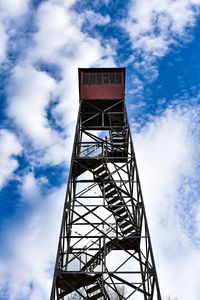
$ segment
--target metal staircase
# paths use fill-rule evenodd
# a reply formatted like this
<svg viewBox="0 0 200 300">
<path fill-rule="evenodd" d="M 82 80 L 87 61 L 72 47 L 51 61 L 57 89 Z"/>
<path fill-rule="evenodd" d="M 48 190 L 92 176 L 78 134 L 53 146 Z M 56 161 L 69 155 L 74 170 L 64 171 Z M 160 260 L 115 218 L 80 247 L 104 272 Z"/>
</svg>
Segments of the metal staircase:
<svg viewBox="0 0 200 300">
<path fill-rule="evenodd" d="M 86 288 L 87 299 L 90 300 L 102 299 L 111 300 L 105 288 L 104 289 L 104 284 L 101 280 L 97 280 L 95 283 L 87 287 Z"/>
<path fill-rule="evenodd" d="M 117 238 L 110 240 L 95 253 L 84 265 L 80 271 L 93 272 L 96 267 L 102 264 L 102 254 L 105 258 L 112 250 L 118 250 L 126 248 L 127 249 L 133 249 L 138 252 L 140 243 L 139 232 L 139 227 L 136 225 L 132 215 L 130 213 L 124 200 L 122 196 L 122 189 L 116 185 L 114 180 L 106 165 L 107 164 L 99 163 L 92 171 L 94 177 L 94 181 L 97 182 L 102 192 L 103 196 L 107 202 L 106 208 L 112 213 L 120 230 L 121 236 Z M 105 289 L 97 281 L 89 287 L 86 286 L 87 299 L 95 300 L 96 299 L 109 299 L 108 293 L 105 294 Z M 119 150 L 124 152 L 124 140 L 117 141 L 117 147 L 122 149 Z M 115 145 L 115 140 L 114 139 L 110 141 Z M 93 147 L 89 146 L 88 152 Z M 134 234 L 136 238 L 133 240 Z M 94 240 L 91 244 L 95 244 Z"/>
<path fill-rule="evenodd" d="M 94 284 L 96 285 L 92 285 L 89 289 L 86 289 L 87 294 L 87 298 L 91 300 L 101 299 L 104 296 L 101 290 L 101 286 L 100 288 L 99 284 Z"/>
<path fill-rule="evenodd" d="M 114 180 L 112 176 L 109 172 L 108 169 L 105 164 L 101 164 L 101 165 L 94 169 L 93 172 L 95 181 L 97 181 L 108 204 L 107 209 L 112 212 L 113 215 L 123 235 L 126 235 L 132 232 L 133 234 L 139 229 L 135 223 L 133 217 L 130 213 L 124 200 L 122 196 L 121 189 L 116 185 Z"/>
</svg>

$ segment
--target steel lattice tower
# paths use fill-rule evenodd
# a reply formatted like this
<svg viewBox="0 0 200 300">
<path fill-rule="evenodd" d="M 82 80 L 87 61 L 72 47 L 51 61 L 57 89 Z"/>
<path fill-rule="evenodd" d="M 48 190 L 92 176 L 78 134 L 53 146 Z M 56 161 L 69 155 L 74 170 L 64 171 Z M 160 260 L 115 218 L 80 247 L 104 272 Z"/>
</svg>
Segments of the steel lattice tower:
<svg viewBox="0 0 200 300">
<path fill-rule="evenodd" d="M 161 300 L 160 292 L 144 206 L 134 151 L 125 104 L 125 68 L 120 68 L 110 69 L 79 69 L 79 82 L 80 104 L 72 156 L 60 235 L 54 276 L 50 300 L 61 299 L 110 299 Z"/>
</svg>

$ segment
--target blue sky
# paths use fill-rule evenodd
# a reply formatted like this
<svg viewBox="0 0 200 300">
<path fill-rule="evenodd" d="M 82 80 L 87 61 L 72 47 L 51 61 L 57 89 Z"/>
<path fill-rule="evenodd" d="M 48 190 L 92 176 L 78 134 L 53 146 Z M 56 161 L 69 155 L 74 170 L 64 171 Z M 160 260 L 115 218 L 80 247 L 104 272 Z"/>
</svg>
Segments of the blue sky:
<svg viewBox="0 0 200 300">
<path fill-rule="evenodd" d="M 0 160 L 0 240 L 1 244 L 0 259 L 0 299 L 41 300 L 49 299 L 51 284 L 66 186 L 78 106 L 78 67 L 126 67 L 126 101 L 139 169 L 162 295 L 164 299 L 169 295 L 180 300 L 198 300 L 200 291 L 199 277 L 200 271 L 200 217 L 199 152 L 200 136 L 199 132 L 200 98 L 200 0 L 131 0 L 127 1 L 97 0 L 92 1 L 60 0 L 32 1 L 26 0 L 0 1 L 0 95 L 1 99 Z"/>
</svg>

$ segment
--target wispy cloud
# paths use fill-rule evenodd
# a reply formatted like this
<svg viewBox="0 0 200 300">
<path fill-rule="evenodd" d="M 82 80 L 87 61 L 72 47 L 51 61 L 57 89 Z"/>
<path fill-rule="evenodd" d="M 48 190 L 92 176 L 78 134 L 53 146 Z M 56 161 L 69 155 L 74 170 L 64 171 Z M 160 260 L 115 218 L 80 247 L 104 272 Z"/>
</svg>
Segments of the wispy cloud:
<svg viewBox="0 0 200 300">
<path fill-rule="evenodd" d="M 7 54 L 8 50 L 9 40 L 17 31 L 17 22 L 21 23 L 21 22 L 20 18 L 28 12 L 29 2 L 28 0 L 15 0 L 11 2 L 9 1 L 2 0 L 0 3 L 1 18 L 0 19 L 0 46 L 1 44 L 0 51 L 0 63 L 1 63 L 5 62 L 7 58 Z M 15 27 L 11 26 L 15 23 Z"/>
<path fill-rule="evenodd" d="M 7 130 L 3 129 L 1 130 L 0 131 L 0 145 L 1 143 L 0 152 L 0 189 L 5 185 L 7 181 L 11 179 L 12 177 L 13 172 L 17 169 L 18 165 L 18 160 L 17 162 L 16 156 L 21 154 L 22 150 L 22 147 L 17 138 L 13 133 Z"/>
<path fill-rule="evenodd" d="M 130 1 L 128 15 L 122 24 L 123 27 L 128 34 L 132 45 L 132 49 L 135 51 L 136 59 L 134 63 L 134 66 L 137 71 L 143 74 L 145 78 L 151 81 L 157 78 L 158 74 L 157 65 L 157 59 L 161 58 L 167 54 L 170 50 L 171 46 L 190 41 L 192 38 L 192 29 L 197 22 L 196 18 L 200 7 L 199 1 L 195 0 L 176 0 L 178 1 L 165 0 L 161 2 L 157 0 L 150 1 L 146 0 L 133 0 L 135 1 Z"/>
<path fill-rule="evenodd" d="M 52 0 L 43 2 L 32 10 L 27 1 L 15 1 L 12 12 L 10 5 L 3 2 L 2 10 L 5 15 L 6 24 L 3 28 L 5 34 L 4 48 L 1 57 L 5 64 L 6 58 L 8 41 L 15 36 L 15 30 L 9 32 L 7 29 L 14 15 L 16 24 L 18 16 L 24 15 L 29 25 L 29 38 L 21 41 L 23 48 L 23 57 L 19 56 L 11 70 L 11 75 L 7 89 L 7 117 L 13 121 L 10 131 L 14 127 L 17 135 L 4 131 L 2 135 L 4 146 L 3 150 L 2 173 L 1 181 L 2 185 L 8 180 L 18 166 L 18 161 L 12 156 L 20 154 L 22 150 L 29 162 L 28 166 L 21 174 L 19 188 L 20 199 L 13 218 L 0 233 L 4 240 L 4 245 L 0 258 L 0 296 L 9 299 L 48 299 L 52 280 L 52 269 L 54 264 L 60 223 L 65 191 L 65 187 L 54 188 L 50 184 L 45 174 L 41 176 L 36 175 L 34 171 L 39 166 L 52 165 L 56 166 L 65 163 L 70 159 L 71 149 L 73 143 L 74 129 L 78 106 L 78 88 L 77 67 L 110 66 L 115 65 L 112 57 L 115 53 L 109 45 L 104 47 L 100 37 L 94 38 L 81 30 L 86 17 L 94 24 L 103 25 L 109 22 L 109 17 L 90 11 L 86 11 L 86 16 L 77 13 L 71 8 L 75 1 Z M 18 39 L 11 41 L 17 45 Z M 28 172 L 31 166 L 32 171 Z M 0 38 L 4 38 L 3 33 Z"/>
<path fill-rule="evenodd" d="M 24 53 L 23 61 L 20 60 L 12 71 L 12 75 L 8 89 L 8 107 L 7 112 L 9 117 L 12 118 L 21 134 L 23 141 L 27 137 L 35 148 L 36 152 L 36 160 L 40 159 L 40 164 L 59 164 L 64 162 L 69 159 L 70 151 L 68 157 L 65 150 L 67 146 L 73 138 L 73 131 L 78 107 L 77 68 L 82 66 L 87 67 L 93 65 L 115 65 L 112 56 L 114 53 L 110 46 L 102 47 L 100 39 L 91 38 L 87 33 L 82 33 L 83 14 L 79 15 L 70 8 L 74 1 L 66 4 L 64 1 L 47 1 L 41 3 L 34 17 L 34 20 L 37 31 L 32 33 L 28 45 L 26 41 L 24 47 L 27 47 Z M 85 11 L 85 18 L 96 24 L 104 24 L 109 22 L 109 16 L 104 17 L 91 11 Z M 59 74 L 48 72 L 48 69 L 57 69 Z M 47 114 L 50 113 L 51 119 Z"/>
<path fill-rule="evenodd" d="M 50 189 L 45 193 L 40 179 L 36 179 L 33 173 L 30 173 L 25 176 L 21 189 L 22 189 L 23 205 L 19 204 L 14 218 L 11 223 L 7 223 L 7 228 L 0 234 L 4 241 L 1 249 L 0 262 L 0 297 L 7 299 L 23 299 L 40 300 L 49 299 L 49 295 L 51 286 L 53 266 L 52 262 L 55 260 L 56 248 L 56 241 L 59 233 L 59 229 L 65 191 L 65 187 L 55 188 Z M 24 207 L 24 201 L 26 201 L 26 205 Z"/>
<path fill-rule="evenodd" d="M 111 16 L 107 15 L 104 16 L 91 10 L 86 10 L 83 14 L 83 22 L 85 22 L 89 23 L 89 27 L 94 27 L 96 25 L 102 26 L 108 24 L 110 21 L 110 17 Z"/>
<path fill-rule="evenodd" d="M 197 233 L 200 225 L 198 217 L 199 213 L 198 197 L 195 197 L 195 189 L 188 198 L 188 189 L 192 187 L 191 183 L 199 179 L 199 166 L 198 162 L 199 150 L 199 145 L 196 140 L 195 130 L 199 120 L 199 105 L 193 106 L 182 103 L 171 106 L 160 115 L 154 118 L 138 133 L 134 135 L 134 140 L 143 190 L 147 214 L 153 242 L 159 277 L 162 292 L 164 296 L 170 295 L 182 299 L 198 299 L 197 295 L 199 290 L 198 273 L 200 269 L 200 264 L 197 258 L 195 265 L 191 262 L 200 254 L 199 244 L 195 237 L 195 232 Z M 192 234 L 190 230 L 194 219 L 197 222 Z M 185 285 L 188 279 L 188 274 L 192 274 L 193 280 Z M 179 270 L 188 270 L 184 272 Z"/>
<path fill-rule="evenodd" d="M 0 24 L 0 45 L 1 43 L 0 52 L 0 63 L 4 61 L 6 57 L 6 52 L 8 37 L 6 33 L 5 27 L 1 22 Z"/>
<path fill-rule="evenodd" d="M 48 179 L 48 174 L 37 171 L 37 167 L 63 166 L 70 158 L 78 106 L 78 88 L 77 67 L 106 67 L 115 66 L 116 44 L 121 41 L 111 40 L 95 31 L 95 26 L 116 26 L 106 10 L 95 12 L 89 8 L 78 13 L 73 7 L 76 1 L 54 0 L 42 1 L 33 7 L 30 1 L 22 0 L 8 1 L 2 0 L 0 4 L 1 15 L 0 32 L 0 62 L 8 63 L 9 73 L 7 83 L 7 117 L 11 121 L 9 130 L 2 130 L 0 138 L 1 148 L 1 170 L 0 183 L 2 187 L 14 176 L 19 164 L 17 156 L 23 154 L 28 161 L 28 167 L 20 173 L 19 188 L 20 199 L 12 221 L 7 221 L 2 233 L 3 245 L 0 257 L 0 296 L 12 300 L 23 299 L 40 300 L 48 299 L 52 280 L 52 269 L 54 264 L 62 209 L 66 187 L 52 187 Z M 135 95 L 128 108 L 131 117 L 134 110 L 146 121 L 132 125 L 133 134 L 146 207 L 162 291 L 175 297 L 196 300 L 199 294 L 198 278 L 200 269 L 199 262 L 199 242 L 200 212 L 198 202 L 199 137 L 196 133 L 199 117 L 198 96 L 195 102 L 186 104 L 189 94 L 185 95 L 184 101 L 180 100 L 163 110 L 157 111 L 154 116 L 149 110 L 147 115 L 142 115 L 142 108 L 149 106 L 144 99 L 146 78 L 148 82 L 158 78 L 158 61 L 169 53 L 170 48 L 192 40 L 192 32 L 200 4 L 198 0 L 157 1 L 131 0 L 128 4 L 127 17 L 122 25 L 128 34 L 132 49 L 126 63 L 133 65 L 134 72 L 133 76 L 128 75 L 129 87 L 128 93 Z M 6 56 L 10 50 L 8 46 L 12 39 L 12 49 L 17 48 L 20 39 L 21 54 L 13 59 Z M 24 39 L 20 37 L 19 28 L 25 19 L 30 26 Z M 188 273 L 193 280 L 188 282 Z M 103 3 L 110 5 L 110 0 Z M 103 2 L 95 1 L 101 6 Z"/>
</svg>

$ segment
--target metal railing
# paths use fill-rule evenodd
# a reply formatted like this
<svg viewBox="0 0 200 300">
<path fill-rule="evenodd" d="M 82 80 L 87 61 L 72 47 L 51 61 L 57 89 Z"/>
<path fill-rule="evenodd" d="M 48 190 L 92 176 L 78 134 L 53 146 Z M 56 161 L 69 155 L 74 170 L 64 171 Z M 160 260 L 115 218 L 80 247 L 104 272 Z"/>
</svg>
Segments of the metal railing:
<svg viewBox="0 0 200 300">
<path fill-rule="evenodd" d="M 79 156 L 82 158 L 88 158 L 102 156 L 103 151 L 103 147 L 102 144 L 98 143 L 93 144 L 87 143 L 89 144 L 82 144 L 80 148 L 80 151 Z"/>
</svg>

